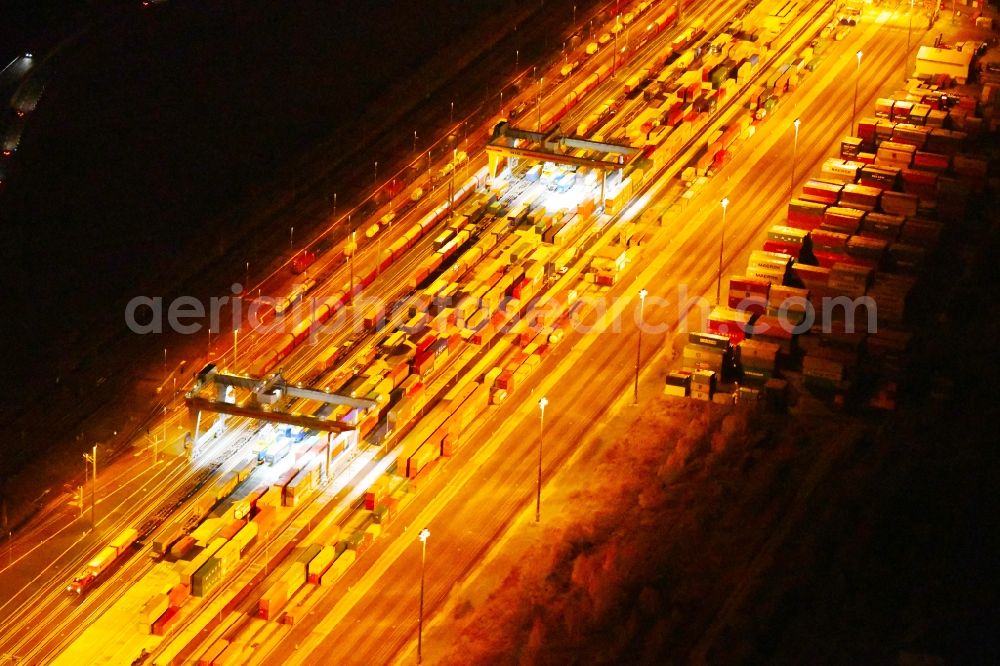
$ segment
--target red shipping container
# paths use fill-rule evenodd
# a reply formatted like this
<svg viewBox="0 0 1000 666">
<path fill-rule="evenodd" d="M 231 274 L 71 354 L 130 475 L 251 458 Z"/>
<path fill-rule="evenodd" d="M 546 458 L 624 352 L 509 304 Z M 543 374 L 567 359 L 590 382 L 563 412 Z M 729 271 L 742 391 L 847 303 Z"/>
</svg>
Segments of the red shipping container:
<svg viewBox="0 0 1000 666">
<path fill-rule="evenodd" d="M 509 392 L 513 392 L 514 385 L 513 372 L 506 370 L 497 377 L 496 386 Z"/>
<path fill-rule="evenodd" d="M 815 249 L 813 253 L 816 258 L 820 267 L 827 268 L 832 268 L 834 264 L 844 260 L 847 254 L 827 252 L 816 250 Z"/>
<path fill-rule="evenodd" d="M 711 333 L 728 336 L 733 344 L 739 344 L 746 336 L 741 324 L 737 322 L 721 321 L 714 321 L 710 320 L 708 328 Z"/>
<path fill-rule="evenodd" d="M 766 337 L 774 340 L 791 341 L 793 336 L 791 328 L 788 326 L 788 322 L 784 322 L 779 318 L 765 315 L 757 318 L 748 330 L 750 337 L 755 338 Z"/>
<path fill-rule="evenodd" d="M 413 371 L 416 374 L 425 375 L 434 368 L 435 354 L 430 351 L 423 351 L 414 358 Z"/>
<path fill-rule="evenodd" d="M 945 171 L 949 168 L 951 160 L 949 155 L 919 151 L 915 151 L 913 166 L 918 169 L 922 169 L 932 171 Z"/>
<path fill-rule="evenodd" d="M 730 294 L 736 293 L 742 296 L 750 296 L 756 294 L 761 294 L 766 297 L 770 289 L 770 282 L 762 279 L 743 276 L 730 276 L 729 285 Z"/>
<path fill-rule="evenodd" d="M 419 340 L 415 349 L 415 354 L 420 354 L 428 349 L 438 339 L 436 335 L 432 333 L 428 333 Z"/>
<path fill-rule="evenodd" d="M 816 230 L 810 234 L 814 249 L 836 249 L 842 252 L 846 250 L 847 241 L 850 236 L 847 234 L 822 230 Z"/>
<path fill-rule="evenodd" d="M 871 118 L 863 118 L 858 123 L 858 135 L 867 145 L 871 146 L 875 138 L 875 130 L 878 120 Z"/>
<path fill-rule="evenodd" d="M 902 171 L 902 176 L 905 184 L 914 184 L 928 186 L 933 186 L 937 183 L 938 175 L 936 172 L 918 169 L 907 169 Z"/>
<path fill-rule="evenodd" d="M 517 283 L 512 290 L 512 296 L 517 299 L 521 299 L 526 296 L 530 296 L 531 293 L 532 281 L 526 278 Z"/>
<path fill-rule="evenodd" d="M 232 539 L 246 524 L 246 520 L 241 519 L 234 520 L 221 530 L 217 536 L 226 539 L 227 541 Z"/>
<path fill-rule="evenodd" d="M 190 535 L 186 535 L 170 546 L 169 553 L 174 559 L 183 559 L 191 549 L 195 546 L 196 542 L 194 538 Z"/>
<path fill-rule="evenodd" d="M 160 619 L 160 628 L 163 633 L 159 635 L 164 635 L 179 623 L 183 616 L 182 611 L 178 608 L 169 608 Z"/>
<path fill-rule="evenodd" d="M 870 259 L 851 255 L 840 255 L 836 262 L 850 264 L 872 269 L 876 269 L 878 266 L 878 261 L 874 259 Z"/>
<path fill-rule="evenodd" d="M 839 195 L 843 188 L 841 184 L 812 179 L 808 181 L 803 187 L 802 193 L 816 197 L 820 202 L 829 205 L 836 205 Z"/>
<path fill-rule="evenodd" d="M 798 260 L 802 247 L 801 245 L 791 243 L 787 243 L 779 241 L 768 240 L 764 242 L 763 249 L 769 252 L 775 252 L 787 254 Z"/>
<path fill-rule="evenodd" d="M 787 225 L 794 228 L 809 231 L 816 229 L 822 224 L 822 218 L 816 218 L 790 214 L 787 219 Z"/>
<path fill-rule="evenodd" d="M 153 635 L 160 636 L 164 636 L 169 630 L 176 623 L 179 618 L 179 610 L 175 607 L 171 607 L 153 623 L 152 628 Z"/>
<path fill-rule="evenodd" d="M 292 272 L 296 274 L 302 273 L 308 269 L 315 261 L 317 257 L 315 253 L 309 250 L 303 250 L 296 255 L 292 262 Z"/>
<path fill-rule="evenodd" d="M 830 271 L 828 267 L 820 267 L 799 263 L 794 263 L 792 269 L 793 273 L 801 282 L 807 286 L 814 285 L 827 285 Z"/>
</svg>

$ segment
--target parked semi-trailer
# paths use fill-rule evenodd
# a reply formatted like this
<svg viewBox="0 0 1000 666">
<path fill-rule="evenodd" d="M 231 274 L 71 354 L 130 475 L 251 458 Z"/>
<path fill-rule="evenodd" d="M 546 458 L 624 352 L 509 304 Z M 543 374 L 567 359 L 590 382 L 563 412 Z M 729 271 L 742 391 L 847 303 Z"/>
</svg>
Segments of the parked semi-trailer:
<svg viewBox="0 0 1000 666">
<path fill-rule="evenodd" d="M 83 571 L 72 580 L 67 587 L 67 591 L 81 594 L 91 586 L 100 575 L 122 556 L 135 540 L 138 535 L 138 530 L 129 527 L 111 541 L 100 553 L 87 564 Z"/>
</svg>

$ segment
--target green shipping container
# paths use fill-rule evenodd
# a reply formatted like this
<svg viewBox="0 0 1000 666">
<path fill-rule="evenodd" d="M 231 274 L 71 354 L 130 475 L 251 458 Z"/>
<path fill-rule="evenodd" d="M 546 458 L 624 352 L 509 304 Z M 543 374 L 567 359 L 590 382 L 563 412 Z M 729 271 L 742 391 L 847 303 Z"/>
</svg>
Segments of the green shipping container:
<svg viewBox="0 0 1000 666">
<path fill-rule="evenodd" d="M 323 546 L 320 544 L 311 544 L 297 557 L 296 561 L 300 563 L 307 564 L 322 550 Z"/>
<path fill-rule="evenodd" d="M 212 557 L 192 576 L 192 584 L 191 595 L 197 597 L 203 597 L 209 593 L 222 580 L 223 572 L 220 559 Z"/>
<path fill-rule="evenodd" d="M 771 373 L 760 370 L 743 367 L 743 382 L 753 386 L 762 386 L 773 377 Z"/>
</svg>

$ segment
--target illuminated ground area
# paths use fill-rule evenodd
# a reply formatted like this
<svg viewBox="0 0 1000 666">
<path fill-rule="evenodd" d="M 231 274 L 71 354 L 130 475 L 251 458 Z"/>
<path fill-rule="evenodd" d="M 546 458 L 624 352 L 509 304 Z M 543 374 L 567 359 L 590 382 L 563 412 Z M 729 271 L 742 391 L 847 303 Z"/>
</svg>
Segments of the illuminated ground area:
<svg viewBox="0 0 1000 666">
<path fill-rule="evenodd" d="M 191 618 L 191 625 L 186 622 L 181 628 L 174 630 L 192 634 L 198 631 L 198 623 L 207 618 L 212 624 L 208 631 L 215 632 L 209 639 L 201 639 L 201 644 L 198 650 L 205 650 L 206 654 L 214 650 L 222 654 L 222 650 L 238 652 L 248 645 L 267 645 L 254 655 L 262 659 L 267 658 L 268 653 L 275 650 L 283 637 L 286 643 L 293 640 L 299 645 L 298 639 L 292 639 L 293 635 L 301 636 L 317 632 L 324 634 L 328 632 L 336 632 L 340 634 L 336 640 L 329 641 L 310 655 L 313 659 L 334 660 L 345 660 L 344 653 L 355 657 L 364 654 L 369 662 L 389 658 L 412 637 L 412 631 L 405 618 L 412 617 L 413 608 L 412 587 L 412 579 L 408 579 L 401 571 L 414 572 L 413 549 L 408 547 L 410 539 L 400 539 L 400 528 L 405 535 L 406 528 L 430 523 L 440 515 L 439 522 L 433 524 L 434 544 L 441 544 L 449 551 L 449 561 L 454 561 L 457 568 L 452 574 L 461 575 L 461 571 L 475 567 L 476 558 L 476 550 L 484 547 L 481 540 L 483 535 L 477 535 L 472 531 L 463 528 L 473 524 L 480 525 L 489 530 L 503 530 L 507 520 L 516 515 L 524 501 L 526 480 L 531 478 L 530 470 L 515 463 L 530 459 L 535 432 L 534 418 L 525 418 L 532 409 L 533 395 L 547 394 L 552 398 L 550 411 L 553 445 L 546 449 L 548 456 L 545 461 L 545 469 L 559 469 L 572 447 L 566 446 L 582 437 L 581 433 L 586 432 L 590 423 L 587 419 L 577 418 L 577 411 L 565 405 L 592 405 L 594 414 L 603 414 L 615 397 L 622 394 L 629 381 L 630 370 L 616 352 L 626 345 L 631 348 L 633 343 L 642 342 L 641 338 L 637 340 L 630 327 L 626 327 L 625 333 L 621 338 L 625 345 L 591 345 L 594 349 L 584 349 L 585 345 L 574 345 L 570 353 L 565 344 L 561 347 L 556 346 L 555 356 L 563 362 L 558 366 L 562 372 L 557 373 L 549 360 L 550 370 L 537 379 L 515 370 L 504 376 L 502 356 L 505 352 L 504 346 L 500 345 L 484 352 L 482 358 L 469 347 L 458 346 L 453 349 L 449 346 L 448 363 L 434 368 L 426 355 L 417 356 L 412 369 L 431 379 L 431 384 L 437 384 L 443 394 L 450 394 L 450 398 L 446 396 L 440 406 L 451 417 L 445 416 L 445 422 L 450 418 L 456 419 L 464 424 L 464 416 L 459 416 L 455 408 L 461 405 L 461 409 L 465 410 L 463 401 L 467 397 L 470 405 L 474 403 L 479 412 L 485 410 L 485 403 L 478 402 L 484 397 L 485 393 L 474 387 L 468 386 L 474 393 L 462 393 L 458 384 L 449 390 L 448 377 L 452 365 L 456 368 L 467 362 L 471 369 L 464 374 L 468 377 L 486 376 L 490 389 L 489 396 L 491 402 L 498 405 L 498 409 L 491 410 L 493 423 L 497 424 L 492 437 L 470 440 L 476 443 L 476 447 L 466 447 L 465 451 L 458 451 L 458 456 L 452 460 L 443 460 L 435 464 L 445 472 L 435 477 L 429 473 L 421 477 L 423 467 L 432 468 L 430 457 L 437 458 L 436 443 L 432 450 L 433 456 L 424 458 L 420 452 L 420 442 L 433 436 L 431 432 L 444 434 L 444 439 L 435 440 L 440 446 L 441 453 L 447 458 L 456 455 L 456 436 L 448 427 L 446 435 L 437 429 L 441 412 L 435 411 L 433 418 L 428 416 L 427 432 L 414 434 L 417 449 L 410 449 L 405 441 L 402 445 L 403 450 L 400 454 L 400 460 L 406 460 L 409 467 L 408 475 L 416 478 L 416 485 L 424 490 L 412 510 L 421 512 L 416 518 L 404 508 L 401 515 L 407 516 L 406 521 L 413 519 L 412 523 L 402 522 L 388 528 L 376 520 L 374 525 L 369 525 L 369 521 L 375 518 L 379 508 L 378 492 L 374 501 L 376 508 L 369 517 L 359 512 L 361 523 L 354 523 L 352 518 L 348 518 L 347 530 L 344 534 L 346 538 L 336 539 L 337 544 L 344 542 L 354 547 L 350 551 L 364 558 L 363 551 L 373 545 L 366 540 L 369 535 L 380 538 L 375 541 L 374 552 L 379 554 L 378 560 L 372 560 L 372 555 L 368 555 L 368 561 L 378 562 L 374 568 L 366 571 L 364 567 L 353 567 L 341 585 L 347 585 L 349 592 L 336 602 L 336 606 L 322 594 L 314 588 L 290 603 L 288 608 L 281 617 L 286 619 L 281 623 L 272 622 L 272 617 L 254 617 L 262 613 L 269 614 L 272 606 L 281 606 L 272 593 L 277 581 L 270 581 L 263 586 L 263 596 L 256 594 L 243 600 L 235 599 L 236 608 L 223 608 L 218 617 L 218 625 L 211 618 L 215 613 L 211 608 L 202 616 L 208 616 L 198 620 Z M 631 303 L 635 297 L 634 290 L 640 285 L 649 285 L 653 294 L 662 293 L 669 289 L 674 280 L 682 284 L 693 284 L 699 289 L 704 289 L 711 284 L 705 277 L 711 273 L 710 258 L 715 247 L 714 228 L 701 226 L 715 220 L 717 215 L 713 206 L 706 206 L 701 210 L 692 212 L 691 219 L 684 221 L 683 230 L 674 237 L 667 238 L 663 233 L 653 234 L 654 240 L 640 252 L 633 254 L 633 261 L 637 256 L 649 261 L 649 265 L 643 265 L 638 283 L 625 283 L 610 291 L 620 296 L 622 302 Z M 234 468 L 219 479 L 218 484 L 206 489 L 215 501 L 233 491 L 231 483 L 239 483 L 243 465 L 249 449 L 251 453 L 263 454 L 265 466 L 272 462 L 266 458 L 272 457 L 275 463 L 272 467 L 256 468 L 255 477 L 245 482 L 249 487 L 264 481 L 259 470 L 263 469 L 271 472 L 271 480 L 277 479 L 278 484 L 286 487 L 286 495 L 291 487 L 297 487 L 292 482 L 301 476 L 308 468 L 310 472 L 316 468 L 311 466 L 315 464 L 315 442 L 311 440 L 301 445 L 294 454 L 296 467 L 289 466 L 289 474 L 297 474 L 293 477 L 275 476 L 280 475 L 284 464 L 279 454 L 282 449 L 281 441 L 261 447 L 259 439 L 250 443 L 250 430 L 238 421 L 234 421 L 228 429 L 216 429 L 212 432 L 219 434 L 218 441 L 213 440 L 199 441 L 195 456 L 198 463 L 204 465 L 210 464 L 215 456 L 221 455 L 228 461 L 235 464 Z M 771 187 L 770 183 L 777 183 L 786 179 L 785 172 L 780 167 L 782 157 L 771 161 L 775 166 L 769 175 L 769 184 L 745 178 L 751 165 L 743 164 L 733 173 L 734 185 L 730 190 L 729 181 L 714 180 L 703 184 L 704 190 L 702 194 L 709 201 L 717 200 L 723 193 L 732 198 L 732 202 L 743 202 L 742 210 L 736 203 L 731 214 L 732 226 L 728 229 L 733 232 L 727 238 L 727 248 L 738 255 L 732 261 L 737 265 L 741 264 L 745 254 L 752 247 L 769 215 L 765 215 L 763 220 L 754 215 L 753 207 L 747 207 L 746 202 L 753 201 L 760 204 L 760 211 L 780 211 L 783 207 L 786 194 L 783 187 Z M 283 372 L 288 372 L 291 377 L 320 377 L 334 385 L 341 382 L 345 379 L 336 380 L 335 371 L 327 367 L 320 368 L 316 365 L 322 350 L 303 347 L 296 356 L 283 367 Z M 311 518 L 302 510 L 290 508 L 297 503 L 293 499 L 284 515 L 299 525 L 292 528 L 299 531 L 289 547 L 296 550 L 292 553 L 293 559 L 302 554 L 299 550 L 315 545 L 321 547 L 335 547 L 328 540 L 335 539 L 328 534 L 308 536 L 316 543 L 306 546 L 295 546 L 294 542 L 302 538 L 303 531 L 313 527 Z M 611 276 L 603 282 L 598 282 L 596 287 L 591 286 L 594 282 L 584 282 L 581 286 L 584 292 L 607 290 L 614 284 L 616 273 L 621 270 L 616 259 L 618 254 L 606 255 L 601 253 L 602 247 L 593 257 L 587 256 L 587 260 L 594 264 L 600 260 L 600 266 L 597 270 L 598 276 Z M 275 357 L 264 354 L 258 354 L 260 348 L 266 350 L 266 345 L 258 340 L 256 348 L 252 342 L 249 351 L 245 348 L 241 363 L 233 349 L 231 362 L 228 350 L 220 358 L 225 365 L 231 363 L 236 369 L 259 363 L 264 364 L 264 368 L 253 374 L 267 372 L 267 366 Z M 480 470 L 487 454 L 498 448 L 503 452 L 505 465 L 496 465 L 492 459 L 489 467 L 493 474 L 489 479 L 489 486 L 481 486 L 475 483 L 470 483 L 470 474 L 464 470 L 469 467 L 469 457 L 477 461 L 472 469 Z M 841 122 L 836 117 L 828 119 L 824 118 L 818 125 L 808 125 L 820 128 L 814 131 L 823 136 L 822 140 L 811 141 L 808 146 L 809 164 L 814 164 L 816 159 L 821 158 L 827 148 L 825 144 L 829 139 L 825 131 L 836 132 Z M 248 576 L 252 576 L 254 568 L 268 574 L 269 559 L 276 555 L 272 550 L 269 555 L 267 545 L 262 549 L 258 543 L 254 554 L 248 552 L 247 565 L 243 572 Z M 553 284 L 562 287 L 581 277 L 581 262 L 570 259 L 565 265 L 566 273 L 562 272 L 559 262 L 556 262 L 552 278 Z M 543 173 L 538 183 L 532 188 L 544 190 L 536 200 L 543 201 L 548 205 L 552 190 L 556 190 L 555 195 L 560 197 L 560 175 Z M 454 249 L 454 244 L 462 241 L 436 237 L 431 234 L 416 244 L 420 250 L 426 252 L 429 245 L 432 252 L 439 255 L 447 248 Z M 411 323 L 422 318 L 412 310 L 403 309 L 406 314 L 398 314 L 398 321 L 392 322 L 392 327 L 401 326 L 405 328 L 410 327 L 415 331 L 409 335 L 416 335 L 419 327 L 425 325 L 426 320 L 422 320 L 418 323 Z M 431 587 L 431 609 L 436 607 L 452 585 L 453 579 L 441 580 L 436 577 Z M 358 480 L 345 485 L 360 489 L 370 487 L 371 477 L 365 478 L 369 472 L 365 459 L 356 458 L 360 469 L 352 471 L 351 475 L 358 475 Z M 356 625 L 356 618 L 378 618 L 377 623 L 379 633 L 367 632 L 362 636 L 348 630 Z M 865 47 L 870 62 L 889 64 L 892 60 L 892 47 L 869 50 Z M 381 381 L 381 372 L 391 369 L 392 363 L 387 360 L 399 345 L 381 341 L 383 352 L 382 362 L 387 366 L 379 371 L 379 378 L 373 372 L 371 381 L 375 383 Z M 584 179 L 576 179 L 584 182 L 578 182 L 564 194 L 580 195 L 574 188 L 583 187 L 583 196 L 577 200 L 584 202 L 594 193 L 596 183 Z M 514 238 L 514 244 L 504 245 L 500 250 L 502 258 L 493 259 L 509 263 L 516 263 L 516 259 L 507 259 L 508 256 L 520 255 L 523 251 Z M 774 142 L 779 136 L 766 136 L 759 144 L 762 150 L 774 150 L 778 155 L 783 149 L 787 155 L 788 146 Z M 421 260 L 420 254 L 412 263 L 401 264 L 402 268 L 394 277 L 403 279 L 415 269 L 414 275 L 419 275 Z M 666 280 L 656 272 L 662 268 L 657 262 L 666 263 L 672 253 L 677 253 L 680 263 L 676 264 Z M 365 345 L 357 349 L 349 348 L 347 353 L 353 356 L 346 365 L 364 369 L 371 359 L 359 365 L 354 362 L 366 356 Z M 662 377 L 663 367 L 648 368 L 642 394 L 646 400 L 658 391 L 648 391 L 649 378 L 655 375 L 657 379 Z M 142 563 L 130 561 L 122 565 L 123 570 L 118 577 L 124 579 L 145 569 Z M 664 336 L 652 336 L 646 339 L 647 348 L 657 350 L 671 345 L 670 341 Z M 525 200 L 537 195 L 529 190 L 519 191 L 510 203 L 512 210 L 518 210 L 517 206 L 524 206 L 517 197 L 525 197 Z M 365 389 L 367 379 L 360 377 L 350 379 L 344 387 L 357 383 L 355 390 L 363 394 L 369 389 L 374 390 L 374 386 Z M 336 300 L 337 284 L 320 286 L 319 291 L 322 297 Z M 464 222 L 459 228 L 450 230 L 448 236 L 454 238 L 470 238 Z M 394 264 L 396 257 L 394 248 L 398 242 L 389 237 L 381 248 L 391 253 Z M 273 575 L 283 577 L 293 569 L 292 562 L 281 564 L 278 572 L 272 571 Z M 463 511 L 470 511 L 471 518 L 462 518 L 458 510 L 441 513 L 452 502 Z M 319 625 L 309 616 L 313 608 L 319 613 L 319 617 L 335 618 Z M 622 205 L 614 188 L 610 194 L 611 203 L 605 206 L 612 208 Z M 361 261 L 359 275 L 371 275 L 369 271 L 374 264 Z M 107 600 L 113 599 L 113 584 L 102 587 L 101 592 Z M 172 637 L 177 647 L 172 646 L 166 649 L 175 651 L 182 648 L 184 641 L 175 636 Z M 649 313 L 650 321 L 663 314 L 662 309 L 651 308 Z M 401 233 L 399 229 L 407 229 L 412 220 L 400 220 L 395 233 Z M 138 523 L 143 518 L 140 512 L 133 518 L 127 517 L 115 519 Z M 604 229 L 599 223 L 593 231 L 599 235 L 605 235 L 614 229 Z M 105 603 L 98 596 L 92 600 L 88 600 L 85 604 L 92 606 Z M 373 442 L 378 442 L 378 428 L 371 432 L 363 429 L 367 436 L 371 434 Z M 498 243 L 499 239 L 492 227 L 484 224 L 484 228 L 496 236 L 489 242 Z M 154 549 L 156 539 L 171 531 L 165 527 L 154 536 Z M 393 273 L 387 273 L 383 280 L 392 284 L 394 280 Z M 518 283 L 518 288 L 522 294 L 532 286 Z M 476 280 L 487 278 L 474 276 L 470 281 L 463 280 L 463 284 L 474 284 Z M 237 505 L 246 497 L 234 495 L 231 499 Z M 468 191 L 463 187 L 460 191 L 463 206 Z M 423 334 L 421 333 L 412 343 L 422 345 Z M 220 509 L 228 512 L 232 507 L 224 501 Z M 616 242 L 622 244 L 626 243 L 624 234 L 619 234 L 619 238 Z M 546 331 L 544 337 L 553 344 L 552 334 Z M 470 535 L 479 537 L 480 541 L 476 543 L 470 542 Z M 865 31 L 866 38 L 871 38 L 874 28 Z M 515 397 L 516 402 L 509 399 L 505 401 L 504 396 L 511 394 Z M 340 487 L 340 483 L 330 487 L 330 492 L 336 492 L 336 488 Z M 841 93 L 846 89 L 844 82 L 839 81 Z M 865 99 L 874 93 L 870 88 L 865 93 Z M 576 369 L 574 373 L 562 374 L 571 367 Z M 264 551 L 262 560 L 255 560 L 261 550 Z M 149 612 L 150 619 L 158 607 L 154 606 Z M 478 518 L 489 516 L 489 528 L 485 521 Z M 625 263 L 628 263 L 629 253 L 623 252 Z M 345 413 L 337 418 L 350 419 L 349 414 Z M 811 114 L 807 117 L 820 118 L 823 114 Z M 354 537 L 360 534 L 362 542 L 354 541 Z M 835 95 L 840 100 L 847 99 L 843 94 Z M 222 594 L 210 602 L 222 601 Z M 508 233 L 502 229 L 503 225 L 497 225 L 496 230 Z M 469 174 L 463 172 L 458 184 Z M 391 263 L 386 270 L 397 271 Z M 520 395 L 530 396 L 525 401 L 520 400 Z M 349 505 L 353 500 L 344 497 L 345 502 Z M 237 494 L 250 489 L 241 487 Z M 517 367 L 524 363 L 524 359 L 517 361 Z M 440 326 L 448 322 L 438 323 L 435 319 L 435 326 Z M 87 641 L 81 641 L 81 647 L 85 648 Z M 484 302 L 490 301 L 490 297 L 483 296 Z M 451 453 L 445 453 L 447 447 L 451 447 Z M 385 540 L 384 536 L 391 536 L 396 538 Z M 430 296 L 436 293 L 436 289 L 431 289 Z M 416 310 L 427 306 L 415 305 Z M 230 474 L 236 474 L 235 481 L 227 481 L 234 478 Z M 153 623 L 155 632 L 155 624 L 164 618 L 162 617 Z M 315 405 L 306 408 L 310 413 Z M 782 118 L 779 107 L 777 118 Z M 725 208 L 723 208 L 723 221 L 725 221 Z M 587 275 L 594 275 L 594 271 L 588 271 Z M 215 520 L 228 520 L 219 516 Z M 157 531 L 158 527 L 154 525 L 151 529 Z M 407 240 L 404 244 L 408 245 L 412 242 Z M 671 241 L 677 241 L 671 248 Z M 299 497 L 297 490 L 293 497 Z M 505 217 L 507 213 L 502 213 L 500 217 Z M 413 278 L 419 283 L 421 278 Z M 514 333 L 520 337 L 524 333 Z M 636 349 L 642 349 L 640 345 L 636 345 Z M 426 427 L 422 421 L 420 428 Z M 207 542 L 204 547 L 212 547 Z M 325 615 L 332 610 L 333 615 Z M 282 350 L 281 355 L 285 356 L 286 352 Z M 460 224 L 452 221 L 450 225 Z M 525 353 L 521 356 L 535 355 Z M 288 617 L 295 621 L 289 623 Z M 664 252 L 668 246 L 670 252 Z M 427 344 L 436 344 L 433 340 Z M 307 508 L 313 503 L 306 503 Z M 360 584 L 353 583 L 360 579 Z M 340 650 L 340 657 L 335 651 Z M 376 582 L 379 588 L 373 587 Z M 259 507 L 256 514 L 260 515 Z M 63 601 L 55 600 L 64 605 Z M 397 419 L 403 418 L 397 414 Z M 305 520 L 305 526 L 300 525 Z M 507 289 L 506 285 L 500 289 Z M 381 507 L 388 508 L 388 504 Z M 473 552 L 469 552 L 470 545 Z M 379 249 L 378 254 L 383 255 Z M 486 273 L 492 272 L 484 269 Z M 343 388 L 337 390 L 348 390 Z"/>
</svg>

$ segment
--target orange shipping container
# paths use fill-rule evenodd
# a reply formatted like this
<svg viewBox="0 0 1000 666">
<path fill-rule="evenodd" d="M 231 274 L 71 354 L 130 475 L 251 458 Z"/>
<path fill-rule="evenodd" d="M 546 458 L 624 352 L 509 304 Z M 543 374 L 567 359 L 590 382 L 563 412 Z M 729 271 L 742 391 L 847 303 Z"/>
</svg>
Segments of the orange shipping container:
<svg viewBox="0 0 1000 666">
<path fill-rule="evenodd" d="M 279 580 L 270 586 L 270 587 L 260 599 L 258 603 L 258 615 L 263 619 L 268 620 L 276 618 L 281 609 L 287 601 L 288 583 L 283 580 Z"/>
<path fill-rule="evenodd" d="M 234 641 L 214 660 L 212 666 L 235 666 L 239 664 L 246 663 L 242 657 L 242 653 L 245 647 L 243 643 Z"/>
<path fill-rule="evenodd" d="M 258 523 L 259 534 L 265 534 L 270 530 L 274 523 L 276 515 L 276 510 L 274 506 L 269 505 L 267 506 L 262 506 L 257 514 L 253 519 L 253 522 Z"/>
<path fill-rule="evenodd" d="M 213 644 L 200 656 L 198 663 L 199 666 L 212 666 L 213 661 L 227 649 L 229 645 L 229 641 L 225 639 L 220 639 Z"/>
<path fill-rule="evenodd" d="M 170 591 L 168 601 L 170 607 L 175 608 L 180 606 L 190 595 L 190 587 L 183 583 L 179 583 Z"/>
<path fill-rule="evenodd" d="M 245 525 L 247 521 L 244 519 L 235 519 L 219 532 L 218 536 L 227 540 L 231 540 Z"/>
</svg>

